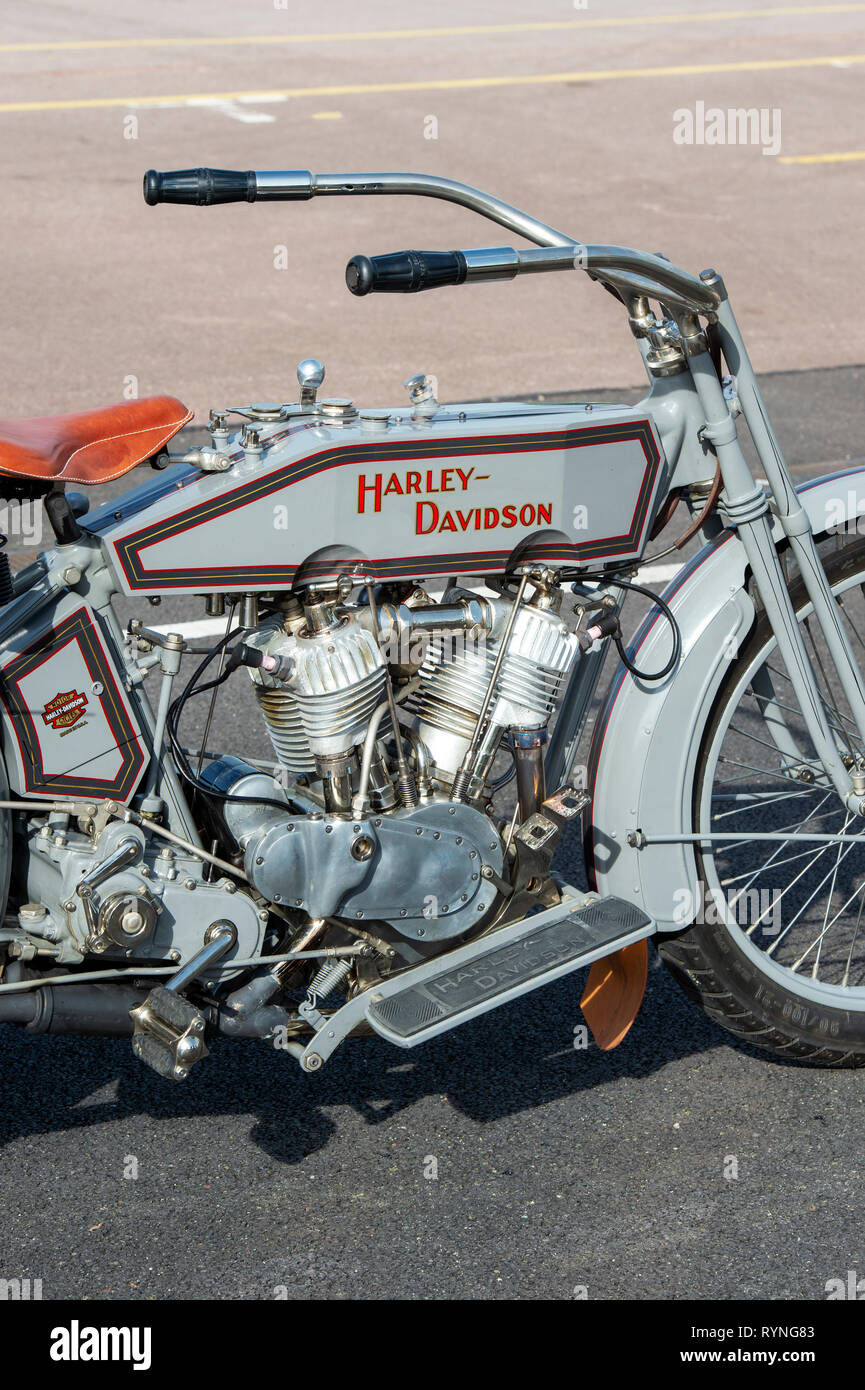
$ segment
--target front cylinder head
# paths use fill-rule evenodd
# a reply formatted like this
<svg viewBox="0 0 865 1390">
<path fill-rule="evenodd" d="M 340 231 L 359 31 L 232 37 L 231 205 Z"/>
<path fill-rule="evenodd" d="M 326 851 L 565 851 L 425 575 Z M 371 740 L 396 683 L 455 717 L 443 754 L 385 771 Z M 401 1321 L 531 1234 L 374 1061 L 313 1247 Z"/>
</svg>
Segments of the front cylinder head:
<svg viewBox="0 0 865 1390">
<path fill-rule="evenodd" d="M 307 627 L 288 633 L 282 627 L 272 628 L 255 643 L 270 655 L 289 658 L 294 668 L 288 681 L 280 682 L 259 669 L 252 673 L 259 692 L 258 696 L 279 759 L 294 770 L 311 771 L 317 757 L 336 757 L 346 753 L 363 741 L 371 714 L 384 697 L 386 670 L 376 638 L 346 611 L 335 613 L 332 625 L 313 630 Z"/>
</svg>

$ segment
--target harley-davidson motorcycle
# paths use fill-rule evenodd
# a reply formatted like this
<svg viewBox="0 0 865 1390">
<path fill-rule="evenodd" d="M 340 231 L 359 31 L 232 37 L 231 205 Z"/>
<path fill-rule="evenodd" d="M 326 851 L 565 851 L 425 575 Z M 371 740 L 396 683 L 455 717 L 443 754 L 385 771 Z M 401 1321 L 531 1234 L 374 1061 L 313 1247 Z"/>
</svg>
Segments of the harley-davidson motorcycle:
<svg viewBox="0 0 865 1390">
<path fill-rule="evenodd" d="M 431 377 L 411 377 L 403 404 L 375 410 L 321 395 L 323 364 L 301 361 L 298 400 L 211 411 L 208 444 L 172 454 L 167 447 L 192 414 L 167 395 L 71 416 L 0 421 L 0 489 L 8 504 L 42 499 L 55 544 L 14 576 L 4 554 L 0 600 L 0 890 L 0 1020 L 35 1032 L 129 1034 L 137 1056 L 168 1078 L 185 1079 L 215 1034 L 266 1039 L 316 1072 L 347 1037 L 376 1036 L 408 1049 L 584 966 L 592 966 L 580 1005 L 598 1046 L 613 1048 L 630 1029 L 646 988 L 649 937 L 685 991 L 731 1032 L 782 1057 L 835 1066 L 865 1063 L 865 689 L 862 682 L 865 468 L 793 485 L 719 273 L 688 274 L 658 254 L 581 242 L 472 187 L 429 175 L 193 170 L 145 175 L 146 203 L 208 204 L 392 194 L 446 198 L 499 224 L 533 246 L 353 256 L 345 274 L 352 294 L 416 292 L 531 274 L 584 272 L 621 303 L 650 383 L 640 404 L 439 403 Z M 208 748 L 220 687 L 231 679 L 271 738 L 273 761 L 246 759 Z M 226 627 L 211 647 L 133 617 L 123 630 L 113 604 L 194 595 Z M 648 558 L 699 546 L 661 595 L 634 578 L 666 528 L 675 537 Z M 555 850 L 582 827 L 590 890 L 572 886 L 553 865 Z M 146 481 L 95 509 L 67 484 L 101 485 L 150 464 Z M 581 776 L 581 742 L 611 647 L 618 658 Z M 629 641 L 621 625 L 624 600 L 636 590 L 648 613 Z M 182 730 L 190 699 L 208 712 L 199 749 Z M 214 743 L 233 746 L 228 722 Z"/>
</svg>

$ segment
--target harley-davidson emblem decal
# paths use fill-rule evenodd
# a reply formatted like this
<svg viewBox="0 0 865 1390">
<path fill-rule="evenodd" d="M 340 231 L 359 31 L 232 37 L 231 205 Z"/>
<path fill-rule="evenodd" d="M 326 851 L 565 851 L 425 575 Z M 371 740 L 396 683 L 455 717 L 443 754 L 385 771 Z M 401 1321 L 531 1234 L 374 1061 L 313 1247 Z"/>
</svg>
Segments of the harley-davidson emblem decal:
<svg viewBox="0 0 865 1390">
<path fill-rule="evenodd" d="M 82 718 L 88 702 L 86 696 L 73 690 L 66 692 L 60 692 L 47 702 L 42 712 L 42 717 L 45 724 L 57 729 L 68 730 Z"/>
</svg>

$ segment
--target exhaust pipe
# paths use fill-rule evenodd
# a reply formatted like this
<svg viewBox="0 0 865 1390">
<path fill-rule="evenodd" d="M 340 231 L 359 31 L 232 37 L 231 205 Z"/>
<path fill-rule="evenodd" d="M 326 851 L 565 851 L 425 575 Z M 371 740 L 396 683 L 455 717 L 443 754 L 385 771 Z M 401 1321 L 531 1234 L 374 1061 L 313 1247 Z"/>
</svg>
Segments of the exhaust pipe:
<svg viewBox="0 0 865 1390">
<path fill-rule="evenodd" d="M 133 1036 L 133 1020 L 129 1012 L 147 999 L 148 990 L 109 982 L 71 985 L 55 988 L 47 984 L 36 989 L 0 995 L 0 1022 L 22 1026 L 29 1032 L 37 1034 L 69 1034 L 124 1037 Z M 211 1008 L 203 1011 L 210 1025 L 225 1036 L 268 1038 L 276 1027 L 288 1025 L 286 1010 L 269 1004 L 242 1018 L 232 1010 Z"/>
<path fill-rule="evenodd" d="M 36 989 L 0 995 L 0 1023 L 22 1024 L 30 1033 L 74 1034 L 114 1036 L 132 1036 L 133 1023 L 128 1011 L 146 998 L 146 991 L 110 983 L 86 983 L 55 988 L 47 984 Z"/>
</svg>

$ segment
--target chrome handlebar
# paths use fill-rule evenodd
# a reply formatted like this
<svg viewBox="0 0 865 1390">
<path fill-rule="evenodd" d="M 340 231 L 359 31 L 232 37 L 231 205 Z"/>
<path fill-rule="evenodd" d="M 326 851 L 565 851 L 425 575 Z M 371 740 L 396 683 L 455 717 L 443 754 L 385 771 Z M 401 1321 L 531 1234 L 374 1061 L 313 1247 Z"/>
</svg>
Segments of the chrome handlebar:
<svg viewBox="0 0 865 1390">
<path fill-rule="evenodd" d="M 411 173 L 354 173 L 316 174 L 303 170 L 241 172 L 199 169 L 160 173 L 150 170 L 144 177 L 144 196 L 148 204 L 171 202 L 202 205 L 235 201 L 300 201 L 319 196 L 402 195 L 434 197 L 463 206 L 546 249 L 541 254 L 504 247 L 452 253 L 465 258 L 465 273 L 458 280 L 445 278 L 406 286 L 409 290 L 471 280 L 509 279 L 518 274 L 568 269 L 583 269 L 593 278 L 611 285 L 621 297 L 664 299 L 665 294 L 674 296 L 677 306 L 711 317 L 725 296 L 722 280 L 713 273 L 710 284 L 680 269 L 662 257 L 619 246 L 585 245 L 505 202 L 468 185 L 434 175 Z M 375 267 L 374 258 L 355 258 Z M 361 293 L 376 288 L 372 282 Z"/>
</svg>

